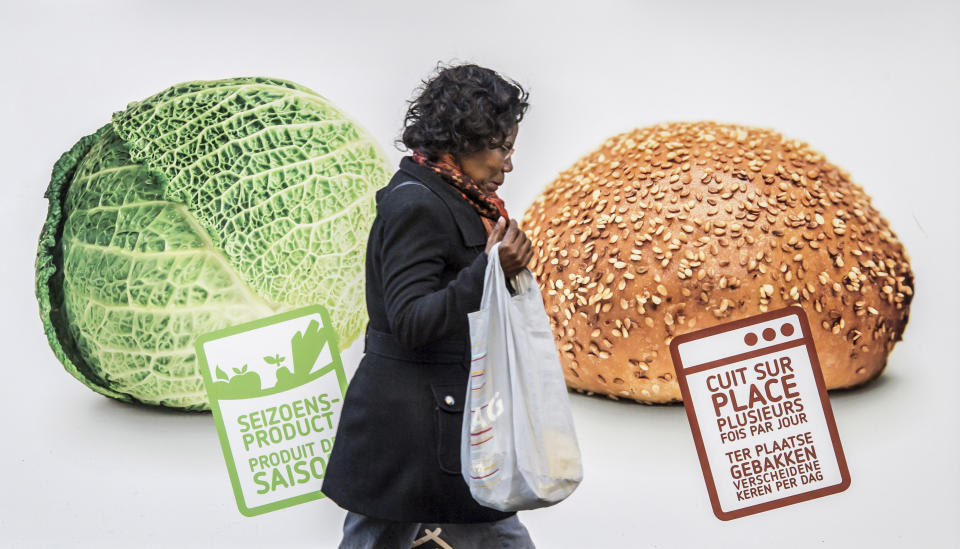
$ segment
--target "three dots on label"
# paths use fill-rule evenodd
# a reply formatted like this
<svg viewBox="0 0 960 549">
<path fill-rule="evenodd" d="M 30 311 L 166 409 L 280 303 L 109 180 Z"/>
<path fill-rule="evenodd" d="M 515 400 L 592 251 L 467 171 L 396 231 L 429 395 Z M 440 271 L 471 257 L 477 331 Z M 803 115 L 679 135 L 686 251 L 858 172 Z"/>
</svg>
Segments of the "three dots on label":
<svg viewBox="0 0 960 549">
<path fill-rule="evenodd" d="M 764 340 L 771 341 L 776 338 L 777 333 L 771 326 L 763 330 L 761 334 Z M 757 345 L 759 338 L 756 333 L 750 332 L 744 336 L 744 342 L 749 346 Z M 794 326 L 789 323 L 783 323 L 780 328 L 780 332 L 783 336 L 790 337 L 794 332 Z"/>
</svg>

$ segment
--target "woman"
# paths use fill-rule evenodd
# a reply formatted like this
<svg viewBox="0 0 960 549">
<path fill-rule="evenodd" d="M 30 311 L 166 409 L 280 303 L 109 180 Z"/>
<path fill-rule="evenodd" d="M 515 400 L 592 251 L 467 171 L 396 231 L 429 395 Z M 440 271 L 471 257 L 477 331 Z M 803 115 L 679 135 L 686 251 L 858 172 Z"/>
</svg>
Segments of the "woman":
<svg viewBox="0 0 960 549">
<path fill-rule="evenodd" d="M 421 523 L 440 524 L 442 539 L 456 547 L 534 547 L 515 515 L 483 507 L 474 501 L 460 473 L 460 435 L 470 356 L 468 313 L 479 309 L 488 252 L 498 240 L 501 265 L 508 279 L 523 269 L 533 255 L 532 245 L 495 193 L 513 167 L 511 158 L 519 124 L 527 107 L 527 94 L 517 83 L 503 79 L 493 71 L 471 64 L 442 69 L 422 89 L 407 111 L 401 142 L 412 151 L 387 186 L 376 193 L 377 214 L 369 237 L 366 260 L 366 302 L 369 316 L 364 356 L 346 394 L 335 443 L 325 475 L 323 493 L 348 511 L 341 548 L 367 547 L 408 549 L 422 532 Z"/>
</svg>

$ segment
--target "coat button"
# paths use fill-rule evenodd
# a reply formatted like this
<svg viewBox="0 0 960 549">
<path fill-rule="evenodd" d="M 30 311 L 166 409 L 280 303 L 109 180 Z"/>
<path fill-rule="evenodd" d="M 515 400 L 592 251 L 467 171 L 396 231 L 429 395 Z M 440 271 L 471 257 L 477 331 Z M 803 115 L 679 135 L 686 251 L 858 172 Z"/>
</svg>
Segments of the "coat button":
<svg viewBox="0 0 960 549">
<path fill-rule="evenodd" d="M 448 395 L 444 398 L 445 405 L 446 403 L 449 407 L 454 405 L 456 401 L 455 400 L 452 396 Z"/>
</svg>

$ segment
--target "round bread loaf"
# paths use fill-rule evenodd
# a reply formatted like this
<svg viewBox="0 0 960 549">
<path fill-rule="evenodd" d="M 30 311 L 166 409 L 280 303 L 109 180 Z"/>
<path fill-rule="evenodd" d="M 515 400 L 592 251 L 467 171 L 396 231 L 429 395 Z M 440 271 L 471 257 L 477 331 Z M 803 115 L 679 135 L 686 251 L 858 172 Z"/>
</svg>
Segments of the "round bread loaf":
<svg viewBox="0 0 960 549">
<path fill-rule="evenodd" d="M 913 291 L 913 278 L 906 251 L 859 185 L 805 143 L 786 138 L 772 130 L 707 122 L 662 124 L 614 136 L 563 173 L 540 193 L 524 215 L 522 225 L 538 251 L 530 266 L 539 281 L 569 388 L 654 404 L 682 399 L 669 351 L 672 336 L 799 303 L 807 313 L 827 388 L 851 387 L 878 377 L 906 324 Z"/>
</svg>

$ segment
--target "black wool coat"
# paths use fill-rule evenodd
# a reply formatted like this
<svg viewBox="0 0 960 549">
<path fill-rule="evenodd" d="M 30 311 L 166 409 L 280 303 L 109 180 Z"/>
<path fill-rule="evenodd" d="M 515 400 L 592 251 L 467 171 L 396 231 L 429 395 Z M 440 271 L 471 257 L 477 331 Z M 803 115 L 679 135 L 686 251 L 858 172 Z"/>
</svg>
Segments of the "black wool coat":
<svg viewBox="0 0 960 549">
<path fill-rule="evenodd" d="M 484 252 L 487 236 L 479 214 L 458 192 L 430 169 L 404 158 L 392 180 L 376 194 L 377 214 L 369 236 L 366 257 L 366 302 L 369 318 L 365 343 L 365 354 L 347 390 L 333 449 L 329 459 L 322 488 L 325 495 L 347 510 L 377 518 L 405 522 L 468 523 L 500 520 L 513 515 L 478 505 L 471 496 L 460 470 L 460 440 L 470 360 L 468 313 L 479 309 L 487 260 Z"/>
</svg>

